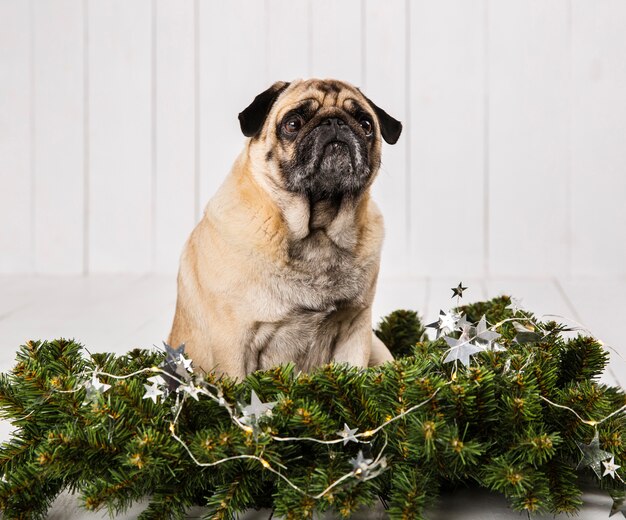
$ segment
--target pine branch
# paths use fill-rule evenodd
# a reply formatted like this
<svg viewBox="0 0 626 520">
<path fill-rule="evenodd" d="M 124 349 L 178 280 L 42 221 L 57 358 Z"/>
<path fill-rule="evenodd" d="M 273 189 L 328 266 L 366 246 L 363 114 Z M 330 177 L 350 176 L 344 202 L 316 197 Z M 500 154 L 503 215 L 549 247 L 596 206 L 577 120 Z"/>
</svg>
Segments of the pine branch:
<svg viewBox="0 0 626 520">
<path fill-rule="evenodd" d="M 101 381 L 112 386 L 105 392 L 90 397 L 83 385 L 95 371 L 123 376 L 161 364 L 163 355 L 136 349 L 121 357 L 110 354 L 86 355 L 80 345 L 72 341 L 30 342 L 19 349 L 15 370 L 0 376 L 0 412 L 17 428 L 11 439 L 0 447 L 0 505 L 6 518 L 44 518 L 55 497 L 64 489 L 79 492 L 85 508 L 121 512 L 141 498 L 151 497 L 141 518 L 181 518 L 192 505 L 208 506 L 207 518 L 232 518 L 249 507 L 271 507 L 286 518 L 303 519 L 328 510 L 346 518 L 381 499 L 388 503 L 390 519 L 424 518 L 425 508 L 436 500 L 440 488 L 454 484 L 479 485 L 506 495 L 516 510 L 575 513 L 581 506 L 579 475 L 591 475 L 600 487 L 616 495 L 624 491 L 618 480 L 597 479 L 591 470 L 573 471 L 582 454 L 576 442 L 588 443 L 593 430 L 573 414 L 595 421 L 626 404 L 624 391 L 596 382 L 608 359 L 599 342 L 582 336 L 564 341 L 559 324 L 534 322 L 534 330 L 521 338 L 510 320 L 499 328 L 506 351 L 481 351 L 473 357 L 469 368 L 443 362 L 448 346 L 443 340 L 428 341 L 415 312 L 397 311 L 382 321 L 377 334 L 397 355 L 396 361 L 366 370 L 334 363 L 299 376 L 291 364 L 252 374 L 241 383 L 207 373 L 205 381 L 220 388 L 224 399 L 239 413 L 238 403 L 248 403 L 253 389 L 263 402 L 277 401 L 271 415 L 249 432 L 234 423 L 225 407 L 205 396 L 185 401 L 174 431 L 200 463 L 216 463 L 229 456 L 250 455 L 261 459 L 234 460 L 200 468 L 172 435 L 174 397 L 156 403 L 143 397 L 150 372 L 120 380 L 101 375 Z M 626 466 L 626 417 L 619 413 L 598 426 L 600 447 L 614 455 L 616 464 Z M 477 322 L 484 314 L 491 325 L 514 316 L 504 297 L 463 307 L 468 319 Z M 323 441 L 337 438 L 345 423 L 360 434 L 375 431 L 360 444 L 350 441 L 328 444 L 305 441 L 279 442 L 274 437 L 312 437 Z M 358 453 L 366 460 L 385 455 L 386 470 L 369 480 L 352 473 Z M 532 313 L 517 313 L 516 319 L 527 324 Z"/>
</svg>

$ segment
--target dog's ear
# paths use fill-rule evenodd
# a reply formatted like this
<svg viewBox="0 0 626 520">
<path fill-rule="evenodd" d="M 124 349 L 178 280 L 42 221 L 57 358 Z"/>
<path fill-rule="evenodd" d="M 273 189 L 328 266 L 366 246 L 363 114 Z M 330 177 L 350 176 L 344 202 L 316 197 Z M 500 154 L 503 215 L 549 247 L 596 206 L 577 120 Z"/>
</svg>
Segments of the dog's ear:
<svg viewBox="0 0 626 520">
<path fill-rule="evenodd" d="M 242 133 L 247 137 L 252 137 L 257 135 L 263 127 L 265 120 L 272 106 L 279 95 L 283 91 L 289 86 L 289 83 L 280 81 L 275 83 L 265 91 L 257 95 L 250 105 L 241 112 L 238 116 Z"/>
<path fill-rule="evenodd" d="M 402 123 L 391 116 L 365 96 L 364 96 L 377 116 L 379 122 L 382 138 L 388 143 L 394 145 L 398 140 L 402 131 Z"/>
</svg>

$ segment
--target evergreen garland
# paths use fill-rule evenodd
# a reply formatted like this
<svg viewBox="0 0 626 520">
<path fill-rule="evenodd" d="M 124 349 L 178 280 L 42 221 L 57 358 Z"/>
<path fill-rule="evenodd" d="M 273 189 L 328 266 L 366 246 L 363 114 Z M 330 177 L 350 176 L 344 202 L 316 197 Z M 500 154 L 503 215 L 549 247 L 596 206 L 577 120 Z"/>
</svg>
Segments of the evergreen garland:
<svg viewBox="0 0 626 520">
<path fill-rule="evenodd" d="M 30 342 L 20 348 L 14 370 L 0 376 L 0 409 L 17 429 L 0 450 L 0 506 L 6 518 L 45 518 L 49 506 L 63 489 L 78 492 L 86 509 L 108 508 L 112 513 L 123 511 L 135 501 L 148 496 L 151 501 L 139 518 L 183 518 L 189 506 L 208 506 L 206 518 L 229 519 L 249 508 L 272 508 L 287 519 L 304 519 L 330 508 L 343 518 L 382 499 L 393 519 L 420 519 L 443 487 L 475 485 L 504 494 L 515 510 L 573 514 L 581 507 L 580 479 L 586 474 L 615 497 L 623 495 L 622 470 L 616 472 L 617 478 L 597 478 L 590 469 L 575 470 L 583 455 L 575 441 L 589 444 L 597 430 L 601 448 L 614 456 L 615 464 L 626 465 L 626 423 L 621 412 L 596 425 L 583 422 L 571 411 L 545 401 L 569 407 L 583 418 L 599 421 L 626 404 L 622 390 L 597 383 L 609 357 L 599 342 L 589 337 L 562 338 L 563 326 L 554 322 L 538 323 L 530 313 L 516 312 L 515 317 L 536 324 L 525 337 L 511 320 L 497 328 L 506 351 L 483 351 L 474 356 L 469 368 L 442 361 L 448 346 L 443 339 L 428 341 L 415 312 L 397 311 L 384 319 L 376 333 L 389 345 L 397 360 L 368 370 L 332 363 L 307 374 L 297 374 L 292 364 L 251 374 L 242 383 L 208 374 L 204 381 L 220 388 L 227 403 L 250 403 L 252 390 L 263 400 L 277 403 L 258 429 L 243 429 L 234 422 L 223 405 L 202 395 L 197 401 L 186 396 L 176 422 L 172 410 L 176 396 L 156 402 L 143 396 L 149 372 L 121 380 L 101 375 L 100 380 L 112 388 L 89 397 L 84 384 L 94 370 L 122 376 L 163 363 L 163 353 L 135 349 L 124 356 L 97 354 L 86 356 L 82 346 L 73 341 Z M 270 436 L 334 439 L 345 424 L 365 433 L 420 403 L 424 404 L 360 442 L 326 444 L 304 441 L 278 442 Z M 513 317 L 506 296 L 461 308 L 472 323 L 485 315 L 491 324 Z M 386 469 L 369 480 L 356 472 L 318 499 L 311 498 L 354 469 L 359 450 L 369 460 L 384 452 Z M 199 467 L 173 435 L 173 430 L 200 462 L 208 463 L 239 454 L 256 455 L 295 484 L 296 488 L 254 459 L 235 459 L 210 467 Z"/>
</svg>

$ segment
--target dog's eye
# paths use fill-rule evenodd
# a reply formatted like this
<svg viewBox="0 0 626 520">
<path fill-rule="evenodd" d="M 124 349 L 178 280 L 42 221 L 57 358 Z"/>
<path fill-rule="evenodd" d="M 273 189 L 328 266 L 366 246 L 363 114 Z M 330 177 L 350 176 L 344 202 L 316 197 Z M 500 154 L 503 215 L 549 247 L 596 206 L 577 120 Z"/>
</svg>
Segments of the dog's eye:
<svg viewBox="0 0 626 520">
<path fill-rule="evenodd" d="M 366 135 L 367 136 L 371 136 L 373 132 L 373 125 L 370 119 L 366 117 L 362 117 L 359 121 L 360 126 L 362 127 Z"/>
<path fill-rule="evenodd" d="M 284 121 L 283 126 L 285 132 L 293 134 L 299 131 L 302 126 L 303 122 L 301 116 L 295 115 L 290 117 Z"/>
</svg>

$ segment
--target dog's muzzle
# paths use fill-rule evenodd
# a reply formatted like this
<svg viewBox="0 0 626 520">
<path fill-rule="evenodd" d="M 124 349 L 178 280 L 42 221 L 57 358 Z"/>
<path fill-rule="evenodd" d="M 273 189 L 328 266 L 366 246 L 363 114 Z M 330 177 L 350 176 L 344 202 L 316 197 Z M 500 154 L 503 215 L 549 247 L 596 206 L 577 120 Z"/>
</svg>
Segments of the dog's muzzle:
<svg viewBox="0 0 626 520">
<path fill-rule="evenodd" d="M 291 191 L 304 192 L 310 197 L 318 200 L 348 193 L 353 195 L 359 192 L 367 183 L 370 173 L 367 143 L 355 133 L 348 123 L 339 117 L 333 116 L 324 119 L 296 144 L 296 157 L 285 168 L 287 176 L 287 186 Z"/>
</svg>

